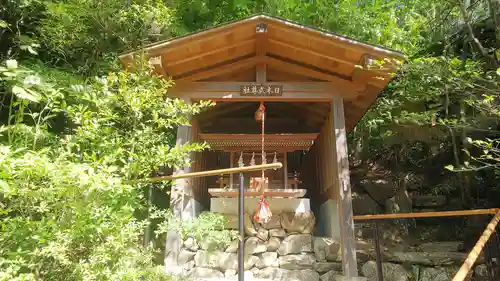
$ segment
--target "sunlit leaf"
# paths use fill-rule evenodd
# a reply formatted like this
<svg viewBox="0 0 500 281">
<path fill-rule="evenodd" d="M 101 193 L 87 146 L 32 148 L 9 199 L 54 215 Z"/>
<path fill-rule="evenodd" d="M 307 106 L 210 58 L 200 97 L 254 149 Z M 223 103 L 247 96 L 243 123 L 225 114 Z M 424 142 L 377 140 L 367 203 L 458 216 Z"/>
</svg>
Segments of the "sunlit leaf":
<svg viewBox="0 0 500 281">
<path fill-rule="evenodd" d="M 8 69 L 16 69 L 18 68 L 18 64 L 16 60 L 12 59 L 8 59 L 10 60 L 6 60 L 6 65 Z"/>
<path fill-rule="evenodd" d="M 40 101 L 41 98 L 39 94 L 34 91 L 20 87 L 16 85 L 12 87 L 12 93 L 18 97 L 19 98 L 31 101 L 32 102 L 36 102 Z"/>
<path fill-rule="evenodd" d="M 41 82 L 41 80 L 39 76 L 33 75 L 28 75 L 24 80 L 24 84 L 29 85 L 39 85 Z"/>
<path fill-rule="evenodd" d="M 454 171 L 454 166 L 452 165 L 448 165 L 444 167 L 446 169 L 450 171 Z"/>
</svg>

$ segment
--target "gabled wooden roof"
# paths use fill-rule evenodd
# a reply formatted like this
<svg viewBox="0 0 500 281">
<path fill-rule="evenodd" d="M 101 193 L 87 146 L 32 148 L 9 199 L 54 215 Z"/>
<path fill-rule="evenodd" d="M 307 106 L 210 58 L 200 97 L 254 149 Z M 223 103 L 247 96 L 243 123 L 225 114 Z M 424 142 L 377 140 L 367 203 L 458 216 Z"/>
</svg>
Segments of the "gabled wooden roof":
<svg viewBox="0 0 500 281">
<path fill-rule="evenodd" d="M 145 54 L 155 66 L 157 73 L 173 79 L 178 84 L 198 81 L 259 82 L 256 72 L 256 65 L 266 64 L 266 82 L 331 82 L 333 87 L 348 88 L 344 96 L 347 129 L 352 129 L 388 82 L 392 78 L 391 74 L 397 69 L 397 61 L 404 60 L 404 54 L 393 50 L 365 43 L 324 31 L 307 27 L 282 19 L 265 15 L 258 15 L 184 36 L 155 43 L 138 50 L 122 54 L 120 58 L 125 65 L 132 63 L 135 55 Z M 371 66 L 373 60 L 387 60 L 383 66 Z"/>
</svg>

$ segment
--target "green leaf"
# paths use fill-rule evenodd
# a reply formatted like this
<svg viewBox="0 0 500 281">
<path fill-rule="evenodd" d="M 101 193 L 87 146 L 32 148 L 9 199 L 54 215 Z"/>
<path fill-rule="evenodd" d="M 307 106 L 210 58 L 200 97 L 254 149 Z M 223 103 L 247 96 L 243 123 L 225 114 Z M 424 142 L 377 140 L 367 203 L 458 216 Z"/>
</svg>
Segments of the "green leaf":
<svg viewBox="0 0 500 281">
<path fill-rule="evenodd" d="M 41 81 L 40 77 L 39 77 L 35 75 L 29 75 L 24 79 L 23 83 L 27 85 L 39 85 Z"/>
<path fill-rule="evenodd" d="M 28 45 L 22 45 L 21 47 L 20 45 L 20 49 L 27 51 L 32 54 L 35 55 L 39 54 L 37 52 L 32 46 Z"/>
<path fill-rule="evenodd" d="M 4 193 L 9 190 L 9 186 L 8 183 L 4 182 L 6 181 L 0 180 L 0 190 Z"/>
<path fill-rule="evenodd" d="M 36 92 L 20 87 L 16 85 L 12 87 L 12 93 L 16 95 L 19 98 L 27 100 L 34 102 L 38 102 L 41 98 Z"/>
<path fill-rule="evenodd" d="M 3 20 L 0 20 L 0 28 L 6 28 L 10 25 L 5 21 Z"/>
<path fill-rule="evenodd" d="M 450 171 L 454 171 L 454 169 L 453 165 L 448 165 L 444 167 L 446 169 Z"/>
<path fill-rule="evenodd" d="M 6 65 L 8 69 L 16 69 L 18 68 L 18 64 L 16 60 L 12 59 L 10 59 L 6 61 Z"/>
</svg>

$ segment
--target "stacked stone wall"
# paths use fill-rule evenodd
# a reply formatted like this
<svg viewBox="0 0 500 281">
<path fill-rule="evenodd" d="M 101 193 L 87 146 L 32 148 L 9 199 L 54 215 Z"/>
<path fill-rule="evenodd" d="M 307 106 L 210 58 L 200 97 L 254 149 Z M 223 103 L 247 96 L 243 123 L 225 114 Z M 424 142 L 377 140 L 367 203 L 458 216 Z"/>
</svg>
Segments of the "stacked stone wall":
<svg viewBox="0 0 500 281">
<path fill-rule="evenodd" d="M 342 268 L 340 242 L 329 238 L 312 236 L 316 220 L 312 212 L 305 213 L 284 213 L 276 215 L 267 223 L 262 225 L 252 221 L 251 216 L 245 215 L 245 274 L 248 278 L 282 281 L 336 281 L 341 275 Z M 468 254 L 460 252 L 460 242 L 449 241 L 440 243 L 424 243 L 415 248 L 391 248 L 383 247 L 383 269 L 385 281 L 450 281 Z M 236 279 L 238 266 L 238 240 L 234 240 L 222 247 L 217 247 L 206 241 L 197 241 L 192 237 L 188 237 L 184 242 L 178 262 L 183 265 L 184 275 L 196 279 Z M 372 241 L 358 240 L 356 244 L 356 251 L 360 276 L 366 276 L 369 281 L 377 281 L 377 275 L 374 249 Z M 475 280 L 480 281 L 485 280 L 485 267 L 481 260 L 475 270 Z M 237 229 L 237 216 L 227 216 L 228 220 L 227 229 Z"/>
</svg>

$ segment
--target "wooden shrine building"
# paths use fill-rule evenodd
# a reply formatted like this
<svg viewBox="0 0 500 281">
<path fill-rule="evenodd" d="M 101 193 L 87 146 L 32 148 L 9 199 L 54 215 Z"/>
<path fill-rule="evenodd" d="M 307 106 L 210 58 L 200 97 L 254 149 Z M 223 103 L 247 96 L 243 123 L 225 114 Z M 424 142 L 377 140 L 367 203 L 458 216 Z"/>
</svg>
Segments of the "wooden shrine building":
<svg viewBox="0 0 500 281">
<path fill-rule="evenodd" d="M 267 186 L 266 196 L 273 212 L 288 211 L 313 211 L 318 220 L 316 232 L 341 239 L 344 275 L 357 276 L 346 136 L 354 127 L 390 80 L 397 69 L 397 62 L 405 58 L 402 53 L 300 25 L 285 20 L 264 15 L 258 15 L 185 36 L 153 44 L 138 51 L 123 54 L 119 57 L 126 66 L 132 63 L 135 55 L 144 53 L 155 67 L 156 74 L 173 79 L 176 85 L 168 91 L 168 95 L 178 97 L 189 103 L 204 100 L 216 101 L 216 105 L 192 119 L 191 126 L 178 128 L 177 139 L 178 145 L 188 141 L 206 141 L 212 148 L 193 156 L 193 165 L 179 172 L 200 171 L 236 167 L 241 160 L 247 167 L 254 157 L 256 165 L 261 163 L 261 123 L 254 120 L 254 114 L 262 101 L 266 109 L 264 146 L 267 163 L 278 161 L 283 163 L 283 169 L 265 171 Z M 178 180 L 172 194 L 171 207 L 184 217 L 193 217 L 203 210 L 227 213 L 237 213 L 237 193 L 239 182 L 236 176 L 225 176 Z M 249 212 L 256 210 L 258 193 L 247 190 L 245 204 Z M 245 174 L 245 185 L 261 175 L 259 171 L 254 174 Z"/>
</svg>

